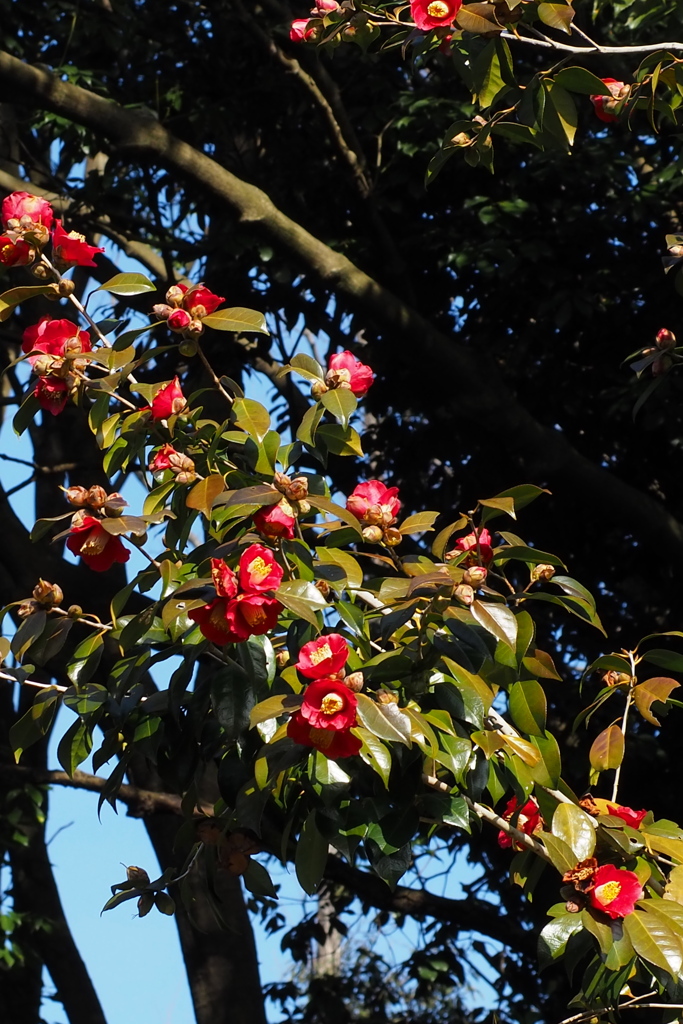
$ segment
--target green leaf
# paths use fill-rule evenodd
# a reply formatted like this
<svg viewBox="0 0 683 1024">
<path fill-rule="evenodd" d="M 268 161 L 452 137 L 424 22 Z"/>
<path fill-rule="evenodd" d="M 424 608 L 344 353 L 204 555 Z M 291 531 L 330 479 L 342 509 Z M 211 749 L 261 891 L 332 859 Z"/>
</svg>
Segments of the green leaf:
<svg viewBox="0 0 683 1024">
<path fill-rule="evenodd" d="M 636 953 L 648 962 L 664 970 L 675 978 L 679 975 L 683 961 L 681 941 L 663 916 L 638 909 L 623 919 L 624 931 L 630 940 Z"/>
<path fill-rule="evenodd" d="M 538 736 L 531 736 L 529 741 L 539 752 L 542 761 L 537 765 L 528 768 L 528 772 L 532 779 L 540 785 L 558 788 L 561 769 L 561 758 L 558 744 L 552 733 L 542 737 Z"/>
<path fill-rule="evenodd" d="M 683 655 L 661 649 L 654 649 L 642 655 L 642 660 L 653 664 L 661 668 L 683 673 Z"/>
<path fill-rule="evenodd" d="M 24 750 L 42 738 L 48 732 L 53 720 L 60 692 L 52 687 L 38 692 L 30 709 L 16 722 L 12 725 L 9 731 L 10 746 L 18 763 Z"/>
<path fill-rule="evenodd" d="M 261 403 L 247 398 L 236 398 L 233 405 L 236 425 L 250 435 L 260 444 L 270 429 L 270 415 Z"/>
<path fill-rule="evenodd" d="M 324 412 L 324 408 L 318 401 L 315 404 L 311 405 L 303 417 L 296 433 L 296 437 L 305 444 L 311 447 L 315 446 L 315 438 L 317 429 Z"/>
<path fill-rule="evenodd" d="M 561 677 L 558 673 L 553 661 L 550 655 L 543 651 L 536 649 L 532 656 L 527 656 L 522 659 L 522 665 L 529 671 L 541 678 L 547 678 L 561 681 Z"/>
<path fill-rule="evenodd" d="M 543 969 L 562 956 L 565 952 L 568 941 L 572 936 L 582 929 L 583 923 L 580 914 L 568 914 L 556 918 L 545 925 L 539 936 L 538 947 L 539 966 Z"/>
<path fill-rule="evenodd" d="M 325 373 L 322 367 L 317 360 L 305 353 L 298 353 L 291 358 L 290 363 L 291 368 L 295 370 L 302 376 L 307 379 L 315 381 L 324 381 Z"/>
<path fill-rule="evenodd" d="M 15 433 L 20 437 L 31 423 L 32 424 L 41 408 L 35 394 L 32 390 L 23 401 L 13 419 L 13 428 Z"/>
<path fill-rule="evenodd" d="M 283 583 L 275 593 L 275 597 L 288 609 L 297 616 L 305 620 L 319 630 L 320 626 L 317 615 L 322 609 L 327 607 L 327 602 L 320 592 L 312 583 L 302 580 L 291 580 Z"/>
<path fill-rule="evenodd" d="M 436 558 L 443 559 L 449 539 L 453 534 L 467 525 L 467 517 L 461 516 L 458 520 L 441 530 L 437 535 L 432 544 L 432 552 Z"/>
<path fill-rule="evenodd" d="M 459 28 L 470 33 L 485 35 L 495 32 L 502 32 L 504 27 L 496 22 L 494 10 L 486 3 L 462 4 L 458 12 L 456 23 Z"/>
<path fill-rule="evenodd" d="M 327 513 L 339 519 L 344 522 L 349 526 L 362 538 L 362 527 L 355 515 L 347 510 L 343 507 L 320 495 L 316 495 L 308 493 L 307 500 L 311 506 L 319 510 Z"/>
<path fill-rule="evenodd" d="M 398 527 L 400 533 L 404 535 L 415 535 L 433 531 L 433 524 L 439 516 L 439 512 L 426 511 L 413 514 L 405 519 Z"/>
<path fill-rule="evenodd" d="M 509 692 L 509 705 L 510 713 L 516 726 L 523 732 L 529 735 L 543 736 L 545 731 L 547 704 L 545 693 L 539 683 L 533 680 L 515 682 Z"/>
<path fill-rule="evenodd" d="M 277 899 L 278 895 L 267 870 L 261 863 L 250 858 L 246 872 L 242 875 L 242 879 L 247 890 L 256 896 L 260 896 L 272 899 Z"/>
<path fill-rule="evenodd" d="M 368 730 L 362 727 L 356 727 L 351 730 L 353 735 L 361 739 L 363 745 L 360 752 L 360 756 L 380 777 L 384 785 L 388 790 L 391 767 L 391 753 L 381 740 Z"/>
<path fill-rule="evenodd" d="M 602 80 L 584 68 L 572 66 L 561 70 L 555 75 L 555 82 L 569 91 L 583 94 L 612 96 L 609 89 Z"/>
<path fill-rule="evenodd" d="M 622 762 L 625 748 L 624 737 L 618 725 L 611 725 L 604 730 L 596 737 L 589 751 L 589 759 L 592 767 L 599 772 L 618 768 Z"/>
<path fill-rule="evenodd" d="M 286 694 L 282 695 L 274 695 L 256 705 L 251 710 L 249 722 L 251 728 L 265 721 L 278 717 L 283 713 L 296 711 L 301 705 L 303 698 L 302 696 L 291 694 Z"/>
<path fill-rule="evenodd" d="M 257 332 L 270 335 L 264 315 L 260 312 L 251 309 L 240 307 L 232 307 L 219 310 L 202 318 L 202 324 L 215 330 L 237 332 Z"/>
<path fill-rule="evenodd" d="M 317 435 L 324 443 L 331 453 L 340 456 L 356 456 L 360 457 L 364 456 L 360 437 L 357 431 L 351 427 L 344 428 L 339 424 L 326 424 L 318 428 Z"/>
<path fill-rule="evenodd" d="M 596 828 L 594 820 L 579 807 L 574 804 L 564 803 L 558 805 L 552 819 L 552 834 L 567 844 L 573 852 L 576 862 L 587 859 L 593 855 L 596 843 Z"/>
<path fill-rule="evenodd" d="M 316 813 L 313 809 L 307 817 L 298 840 L 295 853 L 295 868 L 298 881 L 307 894 L 312 895 L 316 892 L 322 879 L 327 862 L 328 854 L 328 842 L 319 831 L 316 824 Z"/>
<path fill-rule="evenodd" d="M 571 35 L 571 25 L 575 12 L 572 7 L 565 4 L 543 2 L 539 4 L 537 10 L 538 17 L 545 25 Z"/>
<path fill-rule="evenodd" d="M 347 552 L 338 548 L 317 547 L 316 552 L 317 560 L 323 564 L 333 564 L 339 566 L 343 571 L 350 587 L 355 588 L 361 587 L 363 582 L 363 570 L 355 558 Z"/>
<path fill-rule="evenodd" d="M 486 499 L 479 499 L 478 504 L 486 508 L 493 509 L 506 514 L 516 520 L 515 506 L 514 499 L 509 496 Z"/>
<path fill-rule="evenodd" d="M 83 720 L 79 718 L 67 730 L 60 741 L 57 750 L 57 758 L 66 773 L 72 778 L 77 767 L 86 760 L 92 748 L 92 734 L 90 729 Z"/>
<path fill-rule="evenodd" d="M 195 484 L 186 496 L 185 503 L 187 508 L 200 510 L 207 519 L 211 517 L 211 513 L 214 501 L 225 489 L 225 482 L 221 474 L 211 474 Z"/>
<path fill-rule="evenodd" d="M 506 85 L 502 77 L 499 58 L 495 42 L 493 41 L 488 43 L 474 61 L 472 67 L 472 75 L 476 98 L 482 110 L 487 109 L 494 101 L 497 96 Z M 487 30 L 491 30 L 490 22 Z"/>
<path fill-rule="evenodd" d="M 673 690 L 680 687 L 680 683 L 673 679 L 666 677 L 653 677 L 633 687 L 632 695 L 636 706 L 641 715 L 652 724 L 659 726 L 660 722 L 651 711 L 652 704 L 657 701 L 665 703 Z"/>
<path fill-rule="evenodd" d="M 576 864 L 577 860 L 571 847 L 562 839 L 548 832 L 536 833 L 534 837 L 542 842 L 548 853 L 554 866 L 562 875 L 573 868 Z"/>
<path fill-rule="evenodd" d="M 345 430 L 348 426 L 350 417 L 355 411 L 357 407 L 357 398 L 349 389 L 341 388 L 337 388 L 322 394 L 320 401 L 324 407 L 341 425 Z"/>
<path fill-rule="evenodd" d="M 155 285 L 144 275 L 140 273 L 121 273 L 116 275 L 94 290 L 97 291 L 106 291 L 115 295 L 126 296 L 130 296 L 153 291 L 157 291 Z"/>
<path fill-rule="evenodd" d="M 544 125 L 562 142 L 565 138 L 570 147 L 573 144 L 578 124 L 578 114 L 576 105 L 570 93 L 557 84 L 552 84 L 548 89 L 548 98 L 549 102 L 546 106 Z M 556 6 L 543 4 L 539 6 Z M 565 6 L 563 10 L 569 10 Z"/>
<path fill-rule="evenodd" d="M 485 603 L 479 600 L 474 600 L 470 608 L 471 613 L 475 620 L 485 629 L 513 650 L 516 646 L 517 630 L 517 620 L 514 614 L 506 605 L 490 602 Z"/>
<path fill-rule="evenodd" d="M 549 564 L 556 567 L 564 568 L 564 564 L 560 559 L 553 555 L 536 549 L 520 545 L 514 545 L 495 549 L 494 557 L 494 563 L 499 564 L 511 559 L 516 559 L 533 565 L 542 564 Z"/>
<path fill-rule="evenodd" d="M 406 713 L 400 710 L 396 704 L 379 704 L 360 692 L 357 696 L 358 702 L 357 716 L 361 724 L 374 735 L 382 739 L 401 743 L 406 746 L 411 747 L 411 724 L 410 719 Z"/>
<path fill-rule="evenodd" d="M 52 285 L 40 285 L 38 286 L 21 286 L 13 288 L 5 292 L 0 295 L 0 322 L 7 320 L 11 315 L 15 307 L 19 304 L 33 297 L 50 294 L 55 294 Z"/>
</svg>

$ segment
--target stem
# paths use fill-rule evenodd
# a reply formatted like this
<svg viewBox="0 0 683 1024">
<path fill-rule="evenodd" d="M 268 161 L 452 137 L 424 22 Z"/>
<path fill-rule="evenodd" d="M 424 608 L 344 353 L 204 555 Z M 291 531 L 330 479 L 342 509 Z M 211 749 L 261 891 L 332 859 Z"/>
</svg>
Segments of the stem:
<svg viewBox="0 0 683 1024">
<path fill-rule="evenodd" d="M 626 697 L 626 704 L 620 728 L 625 742 L 628 718 L 632 701 L 632 693 L 636 680 L 636 669 L 634 657 L 634 652 L 627 652 L 631 667 L 631 677 L 628 691 Z M 622 763 L 616 768 L 611 799 L 613 803 L 617 803 L 617 796 L 623 759 L 622 757 Z"/>
<path fill-rule="evenodd" d="M 223 395 L 232 407 L 235 398 L 227 392 L 223 386 L 220 379 L 216 374 L 205 355 L 199 343 L 197 343 L 197 353 L 206 369 L 220 393 Z"/>
</svg>

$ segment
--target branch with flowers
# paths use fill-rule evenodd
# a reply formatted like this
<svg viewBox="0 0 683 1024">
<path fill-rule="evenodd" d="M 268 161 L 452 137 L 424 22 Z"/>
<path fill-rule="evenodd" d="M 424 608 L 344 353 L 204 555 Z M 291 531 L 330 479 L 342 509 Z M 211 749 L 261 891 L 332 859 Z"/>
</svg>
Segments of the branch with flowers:
<svg viewBox="0 0 683 1024">
<path fill-rule="evenodd" d="M 143 874 L 115 886 L 107 910 L 135 896 L 144 910 L 174 911 L 166 889 L 208 859 L 213 869 L 242 875 L 248 890 L 260 895 L 275 895 L 259 852 L 292 859 L 303 890 L 313 894 L 324 876 L 330 846 L 351 865 L 361 852 L 377 875 L 393 885 L 409 865 L 411 847 L 449 829 L 487 829 L 511 855 L 511 878 L 531 896 L 542 870 L 555 871 L 558 898 L 539 940 L 543 963 L 578 956 L 585 970 L 578 1006 L 615 1006 L 623 983 L 662 995 L 679 982 L 683 953 L 683 829 L 618 802 L 619 777 L 634 712 L 658 726 L 653 710 L 675 708 L 675 678 L 638 676 L 649 663 L 683 671 L 683 655 L 642 646 L 597 660 L 604 684 L 581 718 L 586 723 L 616 695 L 625 699 L 617 717 L 593 742 L 585 781 L 597 790 L 612 771 L 611 799 L 589 793 L 579 798 L 562 779 L 561 745 L 548 726 L 546 689 L 560 679 L 551 654 L 538 646 L 535 611 L 548 603 L 602 631 L 594 599 L 557 558 L 501 527 L 544 493 L 529 483 L 482 500 L 455 518 L 427 510 L 405 515 L 398 488 L 380 479 L 363 479 L 341 500 L 332 483 L 337 458 L 363 458 L 359 403 L 373 384 L 374 372 L 350 351 L 334 353 L 326 367 L 301 351 L 281 371 L 307 383 L 306 410 L 295 436 L 285 439 L 273 428 L 268 410 L 208 367 L 208 381 L 222 402 L 222 422 L 204 415 L 201 391 L 187 394 L 182 372 L 169 381 L 140 380 L 162 347 L 177 346 L 182 359 L 207 361 L 200 344 L 204 330 L 267 331 L 261 313 L 231 306 L 204 285 L 175 285 L 150 310 L 152 329 L 99 326 L 69 286 L 68 267 L 91 266 L 99 251 L 58 224 L 47 201 L 19 191 L 4 199 L 0 261 L 24 268 L 42 284 L 11 289 L 0 297 L 1 316 L 45 293 L 71 305 L 73 319 L 45 317 L 24 331 L 22 358 L 34 374 L 14 423 L 20 432 L 38 415 L 59 416 L 70 402 L 87 419 L 99 446 L 106 477 L 135 472 L 148 493 L 134 515 L 119 492 L 99 485 L 67 487 L 64 514 L 35 524 L 34 538 L 54 533 L 93 572 L 107 573 L 139 549 L 147 561 L 114 598 L 108 622 L 75 605 L 64 611 L 60 585 L 42 580 L 11 612 L 18 628 L 0 642 L 4 680 L 37 689 L 33 706 L 10 731 L 16 759 L 51 728 L 60 704 L 74 715 L 58 746 L 58 760 L 71 779 L 92 749 L 95 772 L 113 760 L 115 768 L 95 785 L 101 800 L 116 801 L 132 757 L 157 763 L 193 825 L 180 844 L 181 869 L 170 864 L 155 883 Z M 121 274 L 99 288 L 114 295 L 152 292 L 155 286 L 140 274 Z M 47 672 L 57 655 L 65 664 L 70 686 L 34 685 L 35 666 Z M 151 667 L 179 659 L 165 686 L 151 695 L 142 683 Z M 217 774 L 220 795 L 212 808 L 198 799 L 203 783 Z"/>
</svg>

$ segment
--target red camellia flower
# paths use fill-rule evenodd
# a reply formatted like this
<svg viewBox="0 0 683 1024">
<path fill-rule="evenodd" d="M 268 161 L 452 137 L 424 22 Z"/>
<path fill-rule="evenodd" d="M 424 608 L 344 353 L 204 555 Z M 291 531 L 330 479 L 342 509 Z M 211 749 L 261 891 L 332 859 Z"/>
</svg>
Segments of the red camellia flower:
<svg viewBox="0 0 683 1024">
<path fill-rule="evenodd" d="M 588 895 L 593 908 L 603 912 L 613 919 L 622 918 L 633 912 L 636 902 L 643 898 L 643 889 L 635 873 L 627 870 L 622 870 L 611 864 L 599 866 L 593 877 L 593 886 Z"/>
<path fill-rule="evenodd" d="M 647 810 L 636 811 L 626 806 L 607 803 L 607 812 L 609 815 L 621 818 L 626 824 L 635 829 L 639 829 L 640 825 L 647 813 Z"/>
<path fill-rule="evenodd" d="M 299 654 L 299 659 L 295 666 L 306 678 L 313 679 L 336 674 L 345 666 L 349 653 L 349 647 L 344 637 L 339 634 L 332 633 L 320 637 L 304 645 Z"/>
<path fill-rule="evenodd" d="M 629 88 L 624 82 L 616 80 L 612 78 L 606 78 L 602 79 L 602 83 L 609 89 L 611 96 L 603 95 L 590 95 L 589 99 L 593 105 L 596 116 L 603 122 L 614 122 L 618 120 L 615 110 L 619 103 L 629 92 Z"/>
<path fill-rule="evenodd" d="M 350 729 L 355 723 L 358 700 L 354 693 L 338 680 L 327 678 L 320 678 L 309 684 L 305 691 L 300 713 L 307 722 L 315 728 L 339 731 Z"/>
<path fill-rule="evenodd" d="M 14 241 L 5 234 L 0 237 L 0 264 L 8 266 L 24 266 L 29 264 L 35 259 L 36 253 L 36 249 L 22 238 Z"/>
<path fill-rule="evenodd" d="M 502 816 L 504 820 L 509 821 L 519 812 L 515 826 L 519 831 L 531 836 L 535 831 L 541 827 L 542 821 L 539 806 L 534 798 L 530 798 L 521 808 L 515 796 L 508 801 Z M 513 837 L 501 830 L 498 834 L 498 845 L 502 848 L 510 848 L 513 844 Z M 516 843 L 515 848 L 522 849 L 521 845 Z"/>
<path fill-rule="evenodd" d="M 60 220 L 56 218 L 53 236 L 53 253 L 57 261 L 65 268 L 76 266 L 96 266 L 92 256 L 104 252 L 104 248 L 89 245 L 84 236 L 74 231 L 66 233 Z"/>
<path fill-rule="evenodd" d="M 219 307 L 221 303 L 225 302 L 225 298 L 214 294 L 201 283 L 187 290 L 184 295 L 182 304 L 185 310 L 189 312 L 192 318 L 196 319 L 200 319 L 212 313 Z"/>
<path fill-rule="evenodd" d="M 424 32 L 438 27 L 452 24 L 455 19 L 462 4 L 462 0 L 410 0 L 412 18 L 416 26 Z"/>
<path fill-rule="evenodd" d="M 26 353 L 37 352 L 61 358 L 69 353 L 74 354 L 91 351 L 92 347 L 89 333 L 81 329 L 69 320 L 55 320 L 45 315 L 38 323 L 28 327 L 23 333 L 22 344 L 22 351 Z M 30 356 L 29 361 L 33 364 L 39 356 Z"/>
<path fill-rule="evenodd" d="M 283 576 L 283 569 L 276 561 L 273 552 L 262 545 L 252 544 L 242 553 L 239 563 L 239 582 L 242 590 L 253 593 L 277 589 L 281 584 Z"/>
<path fill-rule="evenodd" d="M 69 389 L 65 381 L 58 377 L 50 375 L 38 379 L 35 389 L 35 395 L 41 408 L 56 416 L 63 411 L 68 401 Z"/>
<path fill-rule="evenodd" d="M 380 525 L 388 526 L 395 522 L 402 505 L 397 496 L 398 487 L 387 488 L 380 480 L 370 480 L 357 486 L 347 500 L 346 506 L 347 510 L 353 513 L 360 521 L 369 525 Z"/>
<path fill-rule="evenodd" d="M 288 500 L 284 498 L 276 504 L 262 507 L 253 516 L 254 527 L 266 537 L 272 539 L 293 539 L 295 535 L 295 529 L 296 517 L 293 509 Z"/>
<path fill-rule="evenodd" d="M 477 533 L 473 532 L 456 540 L 455 549 L 456 553 L 471 551 L 472 553 L 470 557 L 464 560 L 463 565 L 478 564 L 481 560 L 485 565 L 491 562 L 493 555 L 493 550 L 491 544 L 492 539 L 488 530 L 484 528 Z M 477 555 L 477 539 L 479 544 L 479 551 Z"/>
<path fill-rule="evenodd" d="M 172 311 L 167 318 L 167 324 L 170 330 L 176 332 L 180 333 L 188 327 L 192 320 L 190 313 L 184 309 L 180 308 Z"/>
<path fill-rule="evenodd" d="M 161 420 L 166 419 L 172 415 L 182 412 L 187 407 L 187 402 L 184 396 L 177 375 L 173 380 L 164 386 L 156 395 L 151 404 L 152 420 Z"/>
<path fill-rule="evenodd" d="M 229 602 L 226 612 L 226 618 L 231 629 L 242 641 L 253 635 L 263 635 L 275 626 L 283 606 L 274 598 L 255 592 L 248 592 L 240 594 Z"/>
<path fill-rule="evenodd" d="M 352 756 L 358 753 L 362 746 L 362 742 L 348 730 L 342 731 L 334 731 L 328 728 L 318 728 L 311 726 L 301 712 L 297 712 L 290 719 L 287 729 L 287 734 L 294 742 L 307 747 L 312 747 L 318 750 L 330 759 L 335 759 Z"/>
<path fill-rule="evenodd" d="M 289 35 L 290 40 L 294 42 L 302 42 L 307 40 L 313 36 L 315 32 L 315 27 L 309 27 L 312 19 L 295 19 L 291 24 Z"/>
<path fill-rule="evenodd" d="M 9 221 L 20 221 L 24 218 L 28 218 L 34 224 L 41 224 L 48 229 L 52 226 L 53 218 L 52 206 L 44 199 L 25 192 L 14 192 L 2 201 L 2 219 L 4 227 L 15 227 L 14 223 L 10 226 Z"/>
<path fill-rule="evenodd" d="M 211 558 L 211 573 L 216 592 L 219 597 L 234 598 L 238 592 L 238 583 L 236 573 L 221 559 L 217 559 Z"/>
<path fill-rule="evenodd" d="M 357 397 L 363 397 L 367 392 L 374 381 L 374 374 L 371 368 L 361 362 L 348 350 L 332 355 L 329 361 L 329 371 L 326 378 L 328 385 L 349 389 Z"/>
<path fill-rule="evenodd" d="M 67 546 L 72 553 L 79 555 L 90 568 L 96 571 L 106 571 L 116 562 L 123 563 L 127 562 L 130 556 L 130 552 L 121 541 L 120 537 L 110 535 L 103 527 L 100 520 L 88 515 L 77 513 L 72 524 L 71 531 L 66 541 Z"/>
<path fill-rule="evenodd" d="M 178 454 L 171 444 L 165 444 L 155 453 L 148 467 L 151 473 L 157 473 L 171 468 L 170 457 Z"/>
<path fill-rule="evenodd" d="M 233 642 L 238 642 L 247 638 L 233 630 L 227 616 L 229 600 L 224 597 L 218 597 L 210 603 L 199 608 L 193 609 L 188 612 L 188 617 L 198 624 L 201 632 L 208 640 L 220 646 Z"/>
</svg>

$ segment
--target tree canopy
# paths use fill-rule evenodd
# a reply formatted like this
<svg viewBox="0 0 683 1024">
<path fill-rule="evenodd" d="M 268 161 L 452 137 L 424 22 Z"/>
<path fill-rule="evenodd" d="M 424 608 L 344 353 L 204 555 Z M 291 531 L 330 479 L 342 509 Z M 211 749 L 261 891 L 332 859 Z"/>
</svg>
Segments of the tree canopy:
<svg viewBox="0 0 683 1024">
<path fill-rule="evenodd" d="M 237 1022 L 265 1015 L 248 909 L 276 917 L 268 857 L 294 862 L 302 888 L 319 894 L 319 913 L 288 936 L 289 949 L 306 963 L 311 944 L 333 942 L 351 906 L 428 923 L 427 938 L 405 966 L 410 1005 L 373 954 L 277 991 L 286 1020 L 436 1020 L 471 1015 L 457 991 L 478 934 L 495 942 L 501 1018 L 560 1020 L 578 990 L 578 1015 L 633 998 L 679 1004 L 683 927 L 679 902 L 678 753 L 674 723 L 681 666 L 677 574 L 683 559 L 677 323 L 683 238 L 680 209 L 681 10 L 677 2 L 561 3 L 438 0 L 401 5 L 322 0 L 310 13 L 282 3 L 51 2 L 30 18 L 24 4 L 0 0 L 0 185 L 4 195 L 0 311 L 5 411 L 34 448 L 27 473 L 39 525 L 23 521 L 5 486 L 0 507 L 3 623 L 0 849 L 12 875 L 0 1000 L 17 1024 L 37 1020 L 44 963 L 72 1024 L 105 1020 L 64 916 L 45 849 L 46 785 L 79 785 L 143 818 L 161 864 L 157 880 L 130 869 L 108 906 L 136 898 L 140 912 L 175 913 L 199 1024 L 230 1008 Z M 413 867 L 434 848 L 483 864 L 485 879 L 461 900 L 434 895 Z M 47 763 L 46 741 L 59 703 L 75 713 L 54 765 Z M 77 771 L 93 747 L 95 775 Z M 31 927 L 38 915 L 54 921 L 52 931 Z"/>
</svg>

